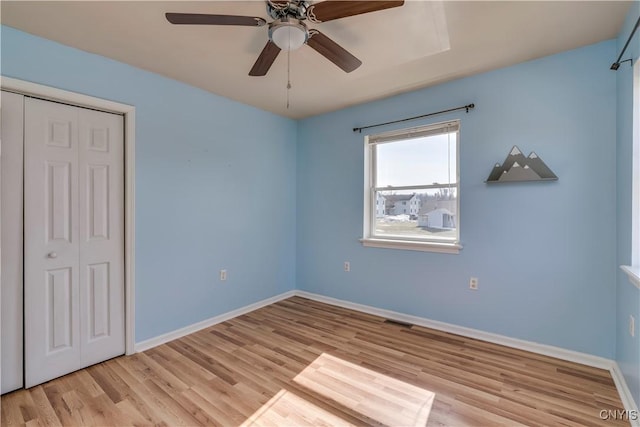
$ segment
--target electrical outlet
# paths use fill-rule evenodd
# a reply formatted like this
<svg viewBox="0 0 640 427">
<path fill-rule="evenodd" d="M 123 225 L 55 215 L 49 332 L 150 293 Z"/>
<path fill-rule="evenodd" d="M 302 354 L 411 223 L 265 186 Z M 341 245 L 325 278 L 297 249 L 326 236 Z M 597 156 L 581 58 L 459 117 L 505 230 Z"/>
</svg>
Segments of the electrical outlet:
<svg viewBox="0 0 640 427">
<path fill-rule="evenodd" d="M 222 281 L 226 281 L 227 279 L 227 271 L 226 269 L 222 269 L 221 271 L 220 269 L 220 280 Z"/>
<path fill-rule="evenodd" d="M 474 277 L 471 277 L 469 283 L 469 288 L 473 290 L 477 290 L 478 288 L 478 278 Z"/>
<path fill-rule="evenodd" d="M 633 315 L 630 315 L 629 318 L 629 333 L 633 338 L 635 335 L 635 319 Z"/>
<path fill-rule="evenodd" d="M 349 261 L 345 261 L 344 264 L 344 271 L 346 272 L 350 272 L 350 263 Z"/>
</svg>

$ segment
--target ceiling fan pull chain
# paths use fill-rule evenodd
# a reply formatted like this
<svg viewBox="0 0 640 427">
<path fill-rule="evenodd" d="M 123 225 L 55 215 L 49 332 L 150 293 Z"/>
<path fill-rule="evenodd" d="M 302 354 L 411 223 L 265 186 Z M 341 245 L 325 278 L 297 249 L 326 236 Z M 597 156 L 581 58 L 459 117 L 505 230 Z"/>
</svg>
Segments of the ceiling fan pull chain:
<svg viewBox="0 0 640 427">
<path fill-rule="evenodd" d="M 291 51 L 289 49 L 287 52 L 287 83 L 286 90 L 287 88 L 286 97 L 286 108 L 289 109 L 289 93 L 292 86 L 291 87 L 290 76 L 290 55 Z"/>
</svg>

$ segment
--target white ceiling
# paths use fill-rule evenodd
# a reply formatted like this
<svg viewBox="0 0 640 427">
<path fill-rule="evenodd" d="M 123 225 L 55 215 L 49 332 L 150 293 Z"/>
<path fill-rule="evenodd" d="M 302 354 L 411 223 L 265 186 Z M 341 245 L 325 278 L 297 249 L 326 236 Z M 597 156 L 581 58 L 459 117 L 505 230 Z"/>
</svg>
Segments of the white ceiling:
<svg viewBox="0 0 640 427">
<path fill-rule="evenodd" d="M 269 21 L 263 1 L 179 1 L 173 2 L 131 1 L 1 1 L 1 23 L 71 46 L 118 60 L 195 86 L 225 97 L 288 117 L 301 118 L 381 98 L 614 38 L 620 30 L 630 2 L 604 1 L 496 1 L 408 1 L 401 7 L 313 25 L 360 59 L 364 65 L 348 75 L 306 45 L 290 54 L 291 74 L 290 107 L 286 107 L 287 61 L 286 52 L 281 52 L 266 77 L 249 77 L 248 73 L 267 40 L 267 27 L 179 26 L 169 24 L 164 17 L 165 12 L 231 14 L 263 17 Z"/>
</svg>

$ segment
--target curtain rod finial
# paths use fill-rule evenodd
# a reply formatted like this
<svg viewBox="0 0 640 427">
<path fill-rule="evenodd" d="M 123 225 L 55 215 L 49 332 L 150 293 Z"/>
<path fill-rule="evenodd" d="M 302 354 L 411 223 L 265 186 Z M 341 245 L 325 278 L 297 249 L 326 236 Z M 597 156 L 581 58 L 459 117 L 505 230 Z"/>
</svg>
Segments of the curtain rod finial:
<svg viewBox="0 0 640 427">
<path fill-rule="evenodd" d="M 619 60 L 611 65 L 610 70 L 614 70 L 614 71 L 618 70 L 620 66 L 624 63 L 629 62 L 632 67 L 633 65 L 633 59 L 629 58 L 631 59 Z"/>
</svg>

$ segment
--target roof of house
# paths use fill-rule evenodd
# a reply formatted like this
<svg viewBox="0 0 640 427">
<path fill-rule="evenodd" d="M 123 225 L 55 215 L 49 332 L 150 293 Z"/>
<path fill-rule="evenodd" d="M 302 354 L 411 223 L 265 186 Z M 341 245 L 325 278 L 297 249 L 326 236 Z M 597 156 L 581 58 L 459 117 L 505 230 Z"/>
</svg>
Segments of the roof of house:
<svg viewBox="0 0 640 427">
<path fill-rule="evenodd" d="M 421 215 L 438 214 L 443 214 L 454 215 L 452 212 L 447 209 L 443 208 L 438 208 Z"/>
<path fill-rule="evenodd" d="M 393 194 L 389 195 L 382 195 L 387 201 L 391 202 L 404 201 L 412 199 L 415 195 L 415 193 L 413 194 L 407 194 L 397 195 Z"/>
</svg>

